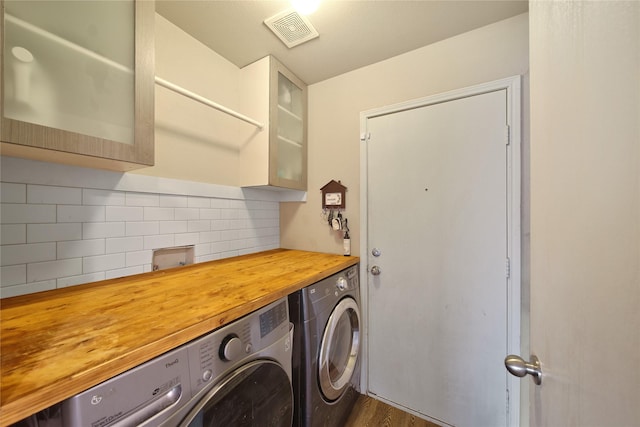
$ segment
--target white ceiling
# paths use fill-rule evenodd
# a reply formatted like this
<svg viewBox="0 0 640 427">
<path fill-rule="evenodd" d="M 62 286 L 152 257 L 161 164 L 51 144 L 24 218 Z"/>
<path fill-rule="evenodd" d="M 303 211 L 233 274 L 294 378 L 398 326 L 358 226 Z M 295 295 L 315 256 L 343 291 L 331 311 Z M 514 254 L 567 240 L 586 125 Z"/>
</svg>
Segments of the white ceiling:
<svg viewBox="0 0 640 427">
<path fill-rule="evenodd" d="M 307 84 L 312 84 L 335 76 L 522 13 L 528 10 L 528 0 L 470 0 L 466 1 L 454 0 L 323 0 L 318 10 L 307 18 L 319 33 L 319 37 L 289 49 L 263 24 L 264 20 L 291 7 L 287 0 L 156 0 L 157 12 L 240 68 L 271 53 Z"/>
</svg>

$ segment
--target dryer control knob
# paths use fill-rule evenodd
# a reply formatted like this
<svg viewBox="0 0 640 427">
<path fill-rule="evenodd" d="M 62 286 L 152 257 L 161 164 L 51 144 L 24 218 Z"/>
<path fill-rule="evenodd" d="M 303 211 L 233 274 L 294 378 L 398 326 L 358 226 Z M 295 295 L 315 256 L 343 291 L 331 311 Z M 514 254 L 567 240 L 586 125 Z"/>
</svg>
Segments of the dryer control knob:
<svg viewBox="0 0 640 427">
<path fill-rule="evenodd" d="M 347 289 L 348 285 L 348 284 L 347 280 L 343 277 L 342 276 L 337 279 L 336 286 L 339 290 L 343 291 Z"/>
<path fill-rule="evenodd" d="M 231 361 L 235 359 L 242 354 L 243 350 L 242 342 L 237 335 L 229 335 L 222 341 L 219 352 L 219 355 L 222 360 Z"/>
</svg>

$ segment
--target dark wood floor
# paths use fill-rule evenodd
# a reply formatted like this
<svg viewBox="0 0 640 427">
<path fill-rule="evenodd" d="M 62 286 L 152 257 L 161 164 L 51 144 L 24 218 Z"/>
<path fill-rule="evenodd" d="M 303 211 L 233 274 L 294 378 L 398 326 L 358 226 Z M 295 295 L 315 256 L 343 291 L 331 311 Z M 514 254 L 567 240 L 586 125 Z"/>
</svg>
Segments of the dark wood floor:
<svg viewBox="0 0 640 427">
<path fill-rule="evenodd" d="M 374 427 L 438 427 L 437 425 L 395 408 L 368 396 L 360 395 L 344 427 L 363 427 L 367 426 Z"/>
</svg>

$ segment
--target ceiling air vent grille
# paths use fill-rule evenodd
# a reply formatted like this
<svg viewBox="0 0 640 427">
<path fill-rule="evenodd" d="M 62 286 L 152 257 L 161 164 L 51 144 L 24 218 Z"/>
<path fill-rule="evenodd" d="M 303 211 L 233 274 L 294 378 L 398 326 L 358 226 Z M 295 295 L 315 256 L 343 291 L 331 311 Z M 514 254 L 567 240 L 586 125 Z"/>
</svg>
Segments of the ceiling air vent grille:
<svg viewBox="0 0 640 427">
<path fill-rule="evenodd" d="M 308 19 L 294 11 L 284 11 L 265 20 L 264 22 L 287 47 L 291 48 L 305 42 L 315 38 L 319 36 L 318 32 L 312 26 Z"/>
</svg>

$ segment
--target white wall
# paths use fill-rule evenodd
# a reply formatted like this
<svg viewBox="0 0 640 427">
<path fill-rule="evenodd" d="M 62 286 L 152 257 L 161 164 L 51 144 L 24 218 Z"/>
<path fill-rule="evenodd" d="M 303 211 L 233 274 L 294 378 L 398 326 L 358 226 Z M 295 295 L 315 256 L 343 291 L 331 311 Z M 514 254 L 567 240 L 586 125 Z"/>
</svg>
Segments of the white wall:
<svg viewBox="0 0 640 427">
<path fill-rule="evenodd" d="M 281 207 L 281 243 L 283 247 L 334 253 L 342 253 L 342 234 L 331 231 L 322 218 L 320 188 L 332 179 L 339 180 L 347 187 L 345 215 L 348 219 L 351 232 L 352 255 L 359 255 L 360 176 L 359 163 L 359 115 L 361 111 L 520 74 L 525 76 L 528 71 L 528 16 L 523 14 L 354 71 L 310 86 L 309 91 L 309 167 L 307 203 L 283 203 Z M 525 77 L 524 86 L 529 85 Z"/>
<path fill-rule="evenodd" d="M 155 163 L 154 167 L 139 169 L 132 173 L 228 185 L 239 185 L 238 165 L 239 159 L 239 132 L 242 127 L 253 127 L 241 121 L 160 86 L 156 85 L 155 96 Z M 183 31 L 160 15 L 156 14 L 155 31 L 156 75 L 166 80 L 231 109 L 238 110 L 240 98 L 239 85 L 240 69 Z"/>
<path fill-rule="evenodd" d="M 532 391 L 531 426 L 640 426 L 640 207 L 640 3 L 636 1 L 572 2 L 547 0 L 530 2 L 531 87 L 531 351 L 540 358 L 543 369 L 543 384 Z"/>
</svg>

